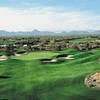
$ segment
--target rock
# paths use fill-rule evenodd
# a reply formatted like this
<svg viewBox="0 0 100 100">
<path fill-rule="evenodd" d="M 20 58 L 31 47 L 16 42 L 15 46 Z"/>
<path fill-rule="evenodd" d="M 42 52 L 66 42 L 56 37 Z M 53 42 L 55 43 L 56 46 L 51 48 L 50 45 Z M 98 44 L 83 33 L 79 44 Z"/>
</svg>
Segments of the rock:
<svg viewBox="0 0 100 100">
<path fill-rule="evenodd" d="M 95 89 L 100 89 L 100 71 L 97 71 L 97 72 L 86 76 L 86 77 L 84 82 L 87 87 Z"/>
</svg>

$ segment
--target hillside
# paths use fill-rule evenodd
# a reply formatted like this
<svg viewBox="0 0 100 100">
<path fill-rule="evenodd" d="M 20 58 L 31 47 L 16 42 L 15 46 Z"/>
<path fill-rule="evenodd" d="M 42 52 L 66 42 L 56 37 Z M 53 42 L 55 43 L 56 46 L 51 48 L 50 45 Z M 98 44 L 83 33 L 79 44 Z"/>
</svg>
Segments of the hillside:
<svg viewBox="0 0 100 100">
<path fill-rule="evenodd" d="M 74 55 L 74 59 L 66 60 L 64 62 L 56 63 L 42 63 L 40 62 L 42 51 L 40 55 L 39 52 L 29 54 L 20 56 L 21 57 L 15 58 L 17 57 L 9 58 L 8 59 L 8 60 L 0 62 L 0 75 L 3 76 L 8 76 L 10 77 L 3 79 L 2 77 L 0 80 L 0 99 L 3 100 L 99 100 L 100 98 L 99 91 L 93 90 L 89 88 L 84 85 L 84 80 L 87 75 L 94 72 L 98 70 L 100 70 L 100 66 L 98 62 L 98 60 L 100 57 L 100 52 L 99 54 L 100 49 L 95 49 L 97 50 L 92 50 L 87 52 L 83 52 L 75 50 L 70 50 L 55 52 L 49 52 L 44 52 L 44 57 L 46 58 L 47 57 L 47 53 L 49 53 L 49 58 L 55 58 L 56 55 L 63 54 L 70 54 Z M 28 59 L 29 55 L 31 59 Z M 35 53 L 35 57 L 34 55 Z"/>
</svg>

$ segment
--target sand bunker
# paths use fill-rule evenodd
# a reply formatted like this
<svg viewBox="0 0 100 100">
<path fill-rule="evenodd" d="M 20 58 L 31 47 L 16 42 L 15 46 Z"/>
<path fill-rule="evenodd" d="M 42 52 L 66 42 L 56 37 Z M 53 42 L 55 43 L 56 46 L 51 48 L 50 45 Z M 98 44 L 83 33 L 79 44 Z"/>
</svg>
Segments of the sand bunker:
<svg viewBox="0 0 100 100">
<path fill-rule="evenodd" d="M 57 60 L 55 59 L 41 59 L 41 62 L 49 62 L 47 63 L 53 62 L 57 62 Z"/>
<path fill-rule="evenodd" d="M 0 55 L 0 61 L 7 60 L 7 57 L 4 55 Z"/>
<path fill-rule="evenodd" d="M 15 56 L 20 56 L 26 54 L 28 54 L 24 51 L 19 51 L 15 53 Z"/>
<path fill-rule="evenodd" d="M 67 54 L 64 54 L 56 56 L 56 58 L 60 58 L 67 59 L 75 59 L 71 57 L 73 57 L 73 55 Z"/>
<path fill-rule="evenodd" d="M 87 76 L 85 79 L 85 85 L 88 87 L 95 89 L 100 89 L 100 71 L 97 71 L 96 73 L 88 75 Z"/>
</svg>

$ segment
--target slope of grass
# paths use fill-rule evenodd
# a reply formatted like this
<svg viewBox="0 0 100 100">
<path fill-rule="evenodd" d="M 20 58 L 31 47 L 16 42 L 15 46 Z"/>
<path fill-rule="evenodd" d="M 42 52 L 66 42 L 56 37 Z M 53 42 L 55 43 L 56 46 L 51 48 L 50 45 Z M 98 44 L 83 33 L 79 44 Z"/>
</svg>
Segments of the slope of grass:
<svg viewBox="0 0 100 100">
<path fill-rule="evenodd" d="M 100 49 L 96 49 L 98 50 L 94 50 L 86 52 L 82 52 L 75 50 L 69 50 L 58 52 L 50 53 L 50 52 L 45 56 L 43 57 L 50 57 L 50 58 L 58 54 L 65 54 L 63 53 L 74 54 L 75 59 L 69 60 L 65 60 L 67 61 L 57 64 L 58 63 L 46 64 L 42 64 L 39 59 L 45 54 L 45 52 L 43 53 L 39 52 L 31 53 L 27 55 L 22 56 L 23 58 L 18 57 L 17 59 L 9 58 L 8 60 L 0 62 L 0 75 L 8 75 L 12 76 L 12 78 L 6 79 L 0 79 L 0 97 L 1 99 L 5 98 L 9 100 L 100 100 L 99 89 L 98 91 L 87 88 L 84 84 L 84 79 L 86 76 L 87 75 L 100 69 L 100 65 L 98 64 L 98 60 L 100 56 Z M 31 55 L 35 54 L 34 59 L 33 58 Z"/>
</svg>

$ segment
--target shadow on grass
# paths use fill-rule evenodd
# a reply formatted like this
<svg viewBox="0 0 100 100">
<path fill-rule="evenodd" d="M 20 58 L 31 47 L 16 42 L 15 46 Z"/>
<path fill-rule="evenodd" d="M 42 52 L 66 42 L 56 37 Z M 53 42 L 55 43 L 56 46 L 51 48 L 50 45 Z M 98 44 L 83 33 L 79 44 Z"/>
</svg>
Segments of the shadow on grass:
<svg viewBox="0 0 100 100">
<path fill-rule="evenodd" d="M 0 76 L 0 79 L 6 79 L 13 78 L 11 76 Z"/>
<path fill-rule="evenodd" d="M 81 96 L 77 95 L 73 95 L 69 97 L 66 99 L 71 100 L 95 100 L 91 98 L 86 96 Z"/>
</svg>

